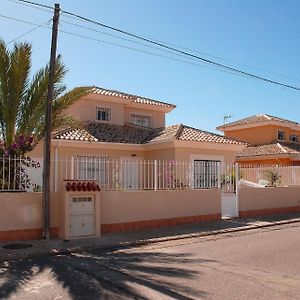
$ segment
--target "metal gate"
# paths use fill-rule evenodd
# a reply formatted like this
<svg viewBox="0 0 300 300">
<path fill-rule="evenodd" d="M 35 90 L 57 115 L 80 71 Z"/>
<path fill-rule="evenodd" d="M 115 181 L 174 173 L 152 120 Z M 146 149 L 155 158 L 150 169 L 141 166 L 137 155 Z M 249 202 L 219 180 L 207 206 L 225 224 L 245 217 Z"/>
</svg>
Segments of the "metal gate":
<svg viewBox="0 0 300 300">
<path fill-rule="evenodd" d="M 95 235 L 95 201 L 93 196 L 87 196 L 72 196 L 70 199 L 70 237 L 76 237 L 91 236 Z"/>
<path fill-rule="evenodd" d="M 221 200 L 222 214 L 222 218 L 229 218 L 238 217 L 238 198 L 237 193 L 231 193 L 233 192 L 225 193 L 227 192 L 222 192 L 221 195 Z"/>
<path fill-rule="evenodd" d="M 226 163 L 221 167 L 222 172 L 221 177 L 221 198 L 222 218 L 230 218 L 239 216 L 238 189 L 239 175 L 240 177 L 239 166 L 237 163 Z"/>
</svg>

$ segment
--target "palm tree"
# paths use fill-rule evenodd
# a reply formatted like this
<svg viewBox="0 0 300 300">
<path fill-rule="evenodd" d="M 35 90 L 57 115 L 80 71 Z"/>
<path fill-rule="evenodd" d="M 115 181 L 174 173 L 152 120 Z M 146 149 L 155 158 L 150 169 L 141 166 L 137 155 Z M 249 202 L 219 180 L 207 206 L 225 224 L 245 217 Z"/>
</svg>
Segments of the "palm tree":
<svg viewBox="0 0 300 300">
<path fill-rule="evenodd" d="M 8 49 L 4 41 L 0 40 L 0 139 L 3 143 L 2 147 L 7 151 L 16 145 L 17 141 L 21 139 L 24 145 L 24 139 L 34 138 L 35 145 L 44 135 L 45 113 L 45 105 L 47 97 L 48 82 L 49 64 L 42 68 L 31 77 L 31 55 L 32 49 L 30 44 L 26 43 L 16 43 L 11 51 Z M 62 63 L 60 55 L 58 57 L 56 63 L 54 91 L 53 113 L 52 122 L 52 130 L 65 126 L 71 127 L 78 126 L 78 122 L 69 115 L 64 114 L 64 110 L 81 97 L 89 92 L 90 87 L 77 87 L 66 93 L 66 87 L 62 82 L 67 72 L 66 66 Z M 25 147 L 24 152 L 32 150 Z"/>
</svg>

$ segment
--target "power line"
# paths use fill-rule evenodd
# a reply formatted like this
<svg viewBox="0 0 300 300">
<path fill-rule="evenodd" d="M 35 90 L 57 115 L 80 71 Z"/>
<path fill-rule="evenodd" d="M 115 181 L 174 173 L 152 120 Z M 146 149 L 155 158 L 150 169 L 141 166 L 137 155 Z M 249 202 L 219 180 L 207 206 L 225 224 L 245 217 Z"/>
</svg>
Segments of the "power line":
<svg viewBox="0 0 300 300">
<path fill-rule="evenodd" d="M 206 56 L 215 58 L 219 60 L 230 62 L 234 64 L 251 68 L 261 71 L 265 73 L 274 75 L 289 79 L 300 82 L 300 79 L 290 76 L 276 72 L 271 71 L 255 66 L 235 61 L 231 59 L 226 58 L 210 54 L 206 52 L 184 47 L 181 45 L 176 44 L 164 41 L 158 39 L 146 37 L 148 38 L 161 43 L 165 43 L 167 45 L 179 48 L 185 50 L 196 53 L 206 55 Z M 81 25 L 75 24 L 71 22 L 63 21 L 66 23 L 68 23 L 78 27 L 84 28 L 88 30 L 97 32 L 102 34 L 111 36 L 120 39 L 127 40 L 131 42 L 135 42 L 133 41 L 125 38 L 101 31 L 99 31 Z M 66 15 L 66 17 L 74 19 L 79 19 L 70 15 Z M 10 1 L 14 1 L 15 2 L 19 0 L 8 0 Z M 139 44 L 136 40 L 135 43 Z M 146 45 L 141 43 L 141 45 Z M 153 49 L 157 49 L 156 47 Z M 82 21 L 84 20 L 79 20 Z"/>
<path fill-rule="evenodd" d="M 60 22 L 67 24 L 73 25 L 73 26 L 88 30 L 94 32 L 98 33 L 115 38 L 121 40 L 128 41 L 128 42 L 144 46 L 145 47 L 157 50 L 168 53 L 169 54 L 175 55 L 186 58 L 186 56 L 182 54 L 179 54 L 172 52 L 169 50 L 158 47 L 143 43 L 138 41 L 123 37 L 113 34 L 102 31 L 97 30 L 92 28 L 77 24 L 67 21 L 63 20 Z M 192 58 L 188 58 L 190 59 L 194 61 L 194 59 Z"/>
<path fill-rule="evenodd" d="M 112 37 L 118 39 L 130 42 L 136 44 L 161 51 L 166 52 L 170 54 L 176 54 L 174 53 L 168 50 L 150 45 L 143 43 L 127 38 L 122 37 L 117 35 L 102 31 L 98 30 L 71 22 L 63 20 L 60 22 L 67 24 L 80 28 L 84 29 L 104 35 Z M 206 53 L 195 50 L 182 47 L 177 45 L 177 46 L 191 51 L 200 53 L 208 55 L 219 59 L 228 61 L 241 65 L 254 68 L 271 74 L 280 76 L 297 81 L 300 81 L 300 79 L 295 78 L 291 77 L 281 74 L 272 72 L 259 68 L 245 64 L 243 64 L 227 59 L 222 58 L 217 56 L 210 55 Z M 182 57 L 186 57 L 185 55 L 181 54 L 177 54 L 178 55 Z M 211 69 L 215 70 L 222 71 L 221 69 L 211 68 Z M 187 57 L 193 61 L 196 61 L 191 57 Z M 236 73 L 230 72 L 227 73 L 231 74 L 235 74 Z M 68 16 L 74 19 L 76 18 L 70 16 Z M 169 43 L 168 43 L 166 44 L 173 45 Z"/>
<path fill-rule="evenodd" d="M 32 32 L 37 29 L 44 26 L 45 25 L 49 25 L 49 24 L 52 19 L 52 18 L 47 21 L 41 24 L 39 24 L 28 31 L 27 31 L 24 33 L 11 40 L 7 43 L 8 45 L 17 40 Z"/>
<path fill-rule="evenodd" d="M 88 36 L 75 33 L 59 29 L 58 31 L 62 33 L 80 38 L 91 40 L 118 47 L 133 51 L 151 55 L 179 62 L 203 68 L 220 71 L 223 72 L 237 76 L 244 77 L 243 75 L 228 71 L 211 67 L 211 66 L 196 64 L 198 63 L 193 63 L 192 61 L 188 61 L 160 54 L 140 49 L 111 42 Z M 17 18 L 6 16 L 0 14 L 0 17 L 15 21 L 29 25 L 41 25 L 32 22 Z M 40 27 L 48 28 L 46 29 L 51 29 L 51 27 L 43 25 Z"/>
<path fill-rule="evenodd" d="M 152 40 L 136 34 L 102 23 L 70 12 L 62 10 L 63 13 L 76 17 L 87 22 L 92 23 L 97 25 L 131 37 L 153 44 L 175 52 L 197 59 L 206 63 L 214 65 L 231 71 L 235 72 L 257 79 L 270 83 L 288 88 L 300 91 L 300 88 L 267 78 L 244 71 L 213 61 L 193 54 L 162 43 L 158 42 Z M 17 0 L 20 1 L 26 1 L 24 0 Z"/>
<path fill-rule="evenodd" d="M 54 9 L 55 8 L 44 4 L 32 2 L 33 1 L 17 0 L 7 0 L 9 1 L 17 3 L 22 3 L 24 5 L 30 6 L 32 7 L 33 6 L 41 8 L 44 8 L 44 11 L 51 11 L 51 13 Z"/>
<path fill-rule="evenodd" d="M 176 44 L 164 41 L 158 39 L 152 38 L 155 41 L 166 44 L 167 45 L 175 47 L 195 53 L 205 55 L 209 57 L 215 58 L 219 60 L 225 61 L 242 66 L 258 70 L 264 72 L 264 73 L 273 75 L 278 76 L 299 82 L 300 80 L 299 78 L 297 78 L 276 72 L 271 71 L 266 69 L 251 65 L 243 63 L 230 59 L 211 54 L 206 52 L 184 47 L 181 45 Z M 41 4 L 43 8 L 41 8 L 39 3 L 31 2 L 33 1 L 11 0 L 7 0 L 11 2 L 12 2 L 33 8 L 48 12 L 52 12 L 53 8 L 53 7 L 47 5 L 43 5 Z M 76 17 L 73 17 L 69 15 L 68 17 L 70 18 L 77 19 Z M 102 32 L 105 34 L 110 35 L 107 33 Z"/>
<path fill-rule="evenodd" d="M 134 38 L 155 45 L 172 51 L 178 53 L 185 55 L 185 56 L 194 58 L 208 64 L 216 66 L 220 68 L 226 69 L 228 71 L 234 72 L 253 78 L 269 83 L 284 87 L 295 90 L 300 91 L 300 88 L 274 80 L 258 75 L 238 69 L 212 60 L 208 59 L 202 57 L 176 48 L 172 46 L 168 46 L 166 43 L 160 42 L 155 41 L 137 34 L 126 31 L 100 22 L 68 11 L 60 10 L 65 14 L 69 15 L 89 23 L 91 23 L 102 27 Z M 45 8 L 54 9 L 52 7 L 31 1 L 23 0 L 16 0 L 23 3 L 30 4 L 36 6 Z"/>
<path fill-rule="evenodd" d="M 166 44 L 172 46 L 177 47 L 181 49 L 190 51 L 196 53 L 206 55 L 206 56 L 215 58 L 219 60 L 230 62 L 234 64 L 242 66 L 247 67 L 261 71 L 265 73 L 278 76 L 296 81 L 300 82 L 300 79 L 290 76 L 276 72 L 271 71 L 266 69 L 251 65 L 243 63 L 230 59 L 207 53 L 208 52 L 205 52 L 189 48 L 184 47 L 181 45 L 171 43 L 167 42 L 164 42 Z M 162 42 L 161 40 L 154 39 L 155 41 Z"/>
</svg>

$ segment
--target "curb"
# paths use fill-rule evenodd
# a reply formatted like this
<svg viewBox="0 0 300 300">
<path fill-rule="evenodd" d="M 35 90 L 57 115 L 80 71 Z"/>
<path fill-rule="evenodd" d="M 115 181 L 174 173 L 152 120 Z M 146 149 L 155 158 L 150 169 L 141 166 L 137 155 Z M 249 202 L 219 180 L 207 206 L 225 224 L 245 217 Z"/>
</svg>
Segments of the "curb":
<svg viewBox="0 0 300 300">
<path fill-rule="evenodd" d="M 22 259 L 39 257 L 48 256 L 66 255 L 74 253 L 81 253 L 85 251 L 92 250 L 100 249 L 104 251 L 110 251 L 121 250 L 129 247 L 131 248 L 160 243 L 172 241 L 197 238 L 220 235 L 224 235 L 232 233 L 247 231 L 263 228 L 267 228 L 276 226 L 281 225 L 285 225 L 289 224 L 300 223 L 300 218 L 296 219 L 279 221 L 267 224 L 257 225 L 253 225 L 245 226 L 237 228 L 232 228 L 216 230 L 199 233 L 188 234 L 184 234 L 176 236 L 170 236 L 158 238 L 143 239 L 129 242 L 122 242 L 118 244 L 102 246 L 100 245 L 76 247 L 65 249 L 56 249 L 41 251 L 34 253 L 23 255 L 12 255 L 11 257 L 3 258 L 0 257 L 0 263 L 7 261 L 14 261 Z"/>
</svg>

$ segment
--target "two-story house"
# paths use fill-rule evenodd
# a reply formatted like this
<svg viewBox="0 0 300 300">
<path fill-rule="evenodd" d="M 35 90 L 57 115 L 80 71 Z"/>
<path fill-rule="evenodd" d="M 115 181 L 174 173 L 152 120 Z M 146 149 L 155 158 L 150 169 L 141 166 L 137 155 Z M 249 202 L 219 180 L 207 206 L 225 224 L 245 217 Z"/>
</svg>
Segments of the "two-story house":
<svg viewBox="0 0 300 300">
<path fill-rule="evenodd" d="M 260 115 L 255 115 L 217 127 L 218 130 L 224 132 L 225 137 L 238 139 L 247 142 L 249 145 L 237 154 L 237 162 L 255 164 L 271 164 L 294 165 L 300 165 L 300 124 L 294 121 L 289 120 L 265 114 Z"/>
<path fill-rule="evenodd" d="M 232 138 L 219 135 L 181 124 L 166 126 L 165 121 L 165 115 L 174 109 L 176 105 L 118 91 L 95 87 L 90 93 L 79 100 L 64 112 L 83 122 L 83 127 L 75 129 L 64 129 L 52 133 L 52 158 L 58 161 L 63 158 L 68 158 L 72 157 L 80 161 L 98 160 L 103 161 L 110 159 L 121 159 L 132 162 L 144 160 L 177 161 L 194 162 L 195 168 L 194 176 L 200 177 L 203 172 L 214 172 L 214 168 L 210 167 L 209 162 L 234 162 L 237 153 L 245 147 L 245 143 Z M 138 180 L 138 166 L 133 163 L 126 165 L 125 175 L 130 174 L 131 181 L 127 183 L 131 187 L 135 186 L 134 181 Z M 33 156 L 40 156 L 41 145 L 33 151 Z M 87 172 L 91 172 L 91 168 L 81 171 L 84 177 Z M 105 170 L 100 170 L 101 176 L 105 178 Z M 197 168 L 200 164 L 205 167 Z"/>
</svg>

